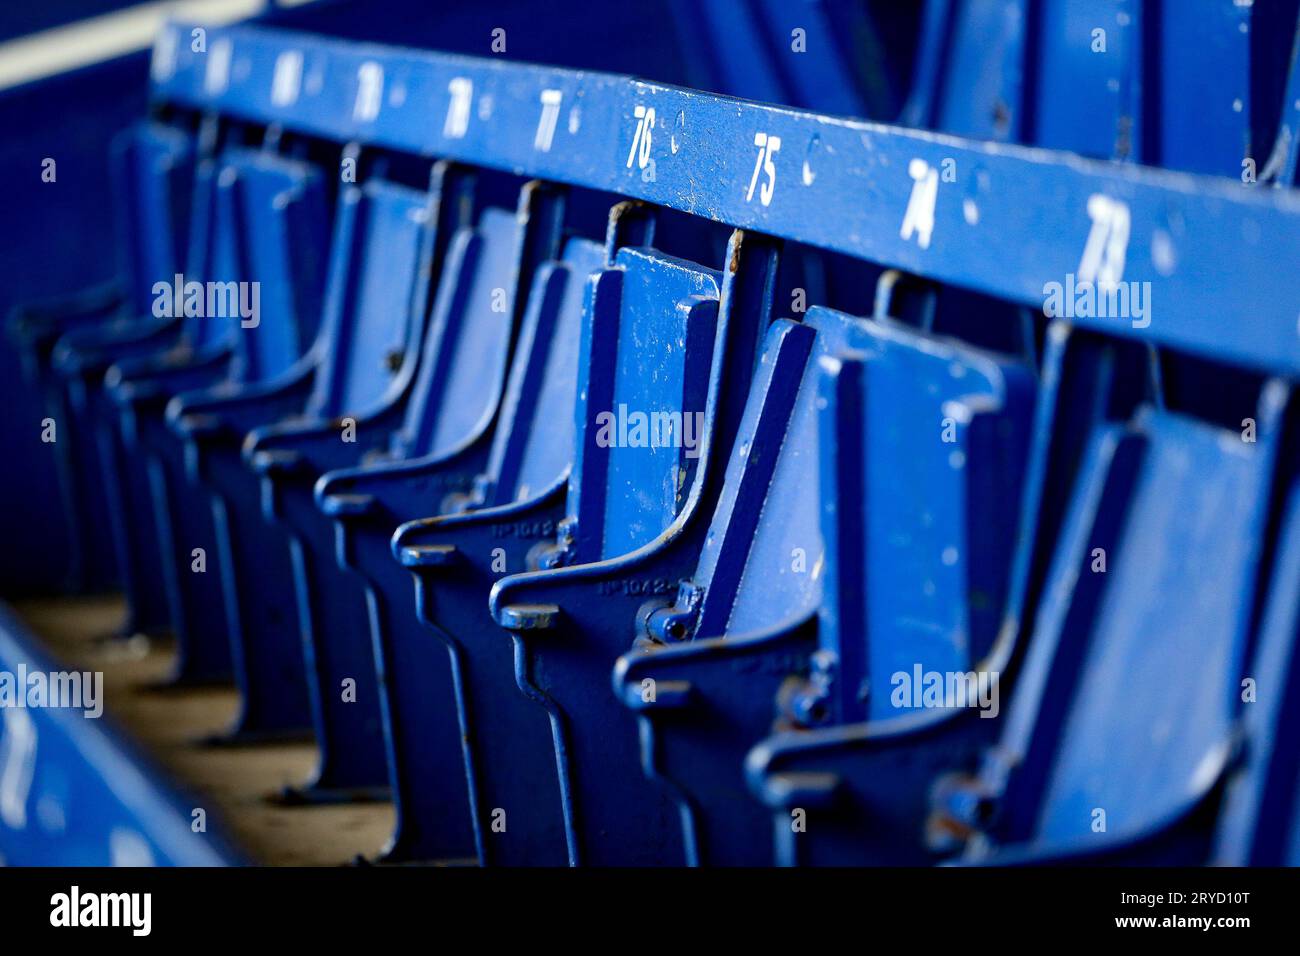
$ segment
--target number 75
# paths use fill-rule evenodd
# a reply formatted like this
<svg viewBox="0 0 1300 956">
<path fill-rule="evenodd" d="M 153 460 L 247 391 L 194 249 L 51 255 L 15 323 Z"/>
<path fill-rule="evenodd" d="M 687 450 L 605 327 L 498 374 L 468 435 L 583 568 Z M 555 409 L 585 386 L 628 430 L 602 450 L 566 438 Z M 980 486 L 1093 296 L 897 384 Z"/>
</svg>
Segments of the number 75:
<svg viewBox="0 0 1300 956">
<path fill-rule="evenodd" d="M 781 137 L 757 131 L 754 138 L 754 144 L 758 149 L 754 168 L 746 195 L 746 201 L 752 201 L 761 170 L 766 174 L 766 181 L 760 186 L 759 195 L 761 204 L 765 207 L 770 205 L 775 190 L 776 172 L 773 157 L 781 148 Z"/>
</svg>

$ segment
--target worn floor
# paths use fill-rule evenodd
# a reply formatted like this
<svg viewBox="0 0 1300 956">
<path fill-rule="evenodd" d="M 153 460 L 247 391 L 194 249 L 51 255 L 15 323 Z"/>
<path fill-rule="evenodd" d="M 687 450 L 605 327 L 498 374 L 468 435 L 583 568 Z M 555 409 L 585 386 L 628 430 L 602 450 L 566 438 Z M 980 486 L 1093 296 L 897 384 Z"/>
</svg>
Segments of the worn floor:
<svg viewBox="0 0 1300 956">
<path fill-rule="evenodd" d="M 124 603 L 116 596 L 19 601 L 13 605 L 54 656 L 74 667 L 103 671 L 107 714 L 119 727 L 133 735 L 176 780 L 199 800 L 211 799 L 209 820 L 218 819 L 253 862 L 282 865 L 336 865 L 377 856 L 392 830 L 394 815 L 390 804 L 279 807 L 267 801 L 267 795 L 309 779 L 318 754 L 310 742 L 233 748 L 205 746 L 200 741 L 229 727 L 239 704 L 234 688 L 211 688 L 179 691 L 152 686 L 165 679 L 173 666 L 172 646 L 139 638 L 128 641 L 106 641 L 123 619 Z"/>
</svg>

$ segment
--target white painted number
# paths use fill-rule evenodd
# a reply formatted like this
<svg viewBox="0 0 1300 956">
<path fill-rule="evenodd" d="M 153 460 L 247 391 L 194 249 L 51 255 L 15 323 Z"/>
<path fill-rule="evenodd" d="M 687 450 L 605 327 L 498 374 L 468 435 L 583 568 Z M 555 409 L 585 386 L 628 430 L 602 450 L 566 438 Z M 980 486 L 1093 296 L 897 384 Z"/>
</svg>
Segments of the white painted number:
<svg viewBox="0 0 1300 956">
<path fill-rule="evenodd" d="M 374 120 L 380 112 L 384 77 L 382 68 L 377 62 L 369 61 L 360 66 L 358 70 L 358 88 L 354 108 L 354 121 L 367 122 Z"/>
<path fill-rule="evenodd" d="M 20 830 L 26 827 L 26 807 L 34 773 L 37 741 L 37 730 L 26 710 L 5 708 L 3 712 L 3 734 L 0 738 L 0 821 L 12 829 Z"/>
<path fill-rule="evenodd" d="M 540 95 L 540 101 L 542 105 L 542 110 L 535 136 L 534 149 L 544 152 L 549 152 L 557 124 L 562 98 L 561 90 L 551 89 L 544 89 Z"/>
<path fill-rule="evenodd" d="M 1092 224 L 1077 273 L 1079 283 L 1096 283 L 1101 286 L 1117 286 L 1123 275 L 1130 232 L 1130 211 L 1126 203 L 1101 194 L 1094 194 L 1088 199 L 1087 208 Z"/>
<path fill-rule="evenodd" d="M 225 91 L 228 86 L 231 61 L 233 49 L 231 41 L 227 39 L 222 39 L 214 43 L 209 53 L 204 79 L 204 88 L 206 93 L 210 95 L 218 95 Z"/>
<path fill-rule="evenodd" d="M 782 145 L 780 137 L 762 132 L 756 132 L 753 143 L 758 149 L 753 172 L 746 196 L 746 201 L 752 201 L 761 170 L 767 178 L 759 188 L 760 203 L 765 207 L 770 205 L 775 190 L 776 170 L 773 158 Z"/>
<path fill-rule="evenodd" d="M 169 29 L 162 32 L 159 36 L 154 49 L 151 70 L 153 79 L 157 81 L 164 81 L 170 79 L 175 72 L 178 48 L 178 40 L 176 31 Z"/>
<path fill-rule="evenodd" d="M 929 247 L 934 228 L 939 178 L 937 169 L 931 167 L 923 159 L 913 158 L 909 165 L 909 175 L 914 180 L 899 236 L 906 241 L 915 234 L 920 248 L 925 249 Z"/>
<path fill-rule="evenodd" d="M 468 129 L 473 91 L 472 81 L 464 77 L 455 77 L 449 82 L 448 87 L 451 99 L 445 120 L 443 133 L 444 137 L 451 139 L 459 139 L 464 137 Z"/>
<path fill-rule="evenodd" d="M 280 54 L 275 63 L 271 96 L 272 105 L 282 107 L 290 106 L 297 101 L 301 85 L 303 58 L 301 51 L 291 50 Z"/>
<path fill-rule="evenodd" d="M 642 105 L 637 105 L 634 110 L 634 115 L 637 120 L 637 124 L 630 150 L 625 164 L 626 168 L 631 168 L 635 159 L 638 168 L 644 169 L 650 160 L 652 133 L 656 120 L 655 108 Z"/>
</svg>

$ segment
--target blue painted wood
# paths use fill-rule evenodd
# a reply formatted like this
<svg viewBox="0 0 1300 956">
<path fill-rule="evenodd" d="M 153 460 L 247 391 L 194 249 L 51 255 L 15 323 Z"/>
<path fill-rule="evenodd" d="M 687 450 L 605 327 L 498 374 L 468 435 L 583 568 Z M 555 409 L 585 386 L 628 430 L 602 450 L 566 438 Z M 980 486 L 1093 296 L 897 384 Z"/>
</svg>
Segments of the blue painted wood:
<svg viewBox="0 0 1300 956">
<path fill-rule="evenodd" d="M 536 706 L 543 698 L 513 698 L 524 660 L 488 616 L 485 599 L 493 581 L 514 570 L 542 565 L 558 566 L 607 544 L 612 523 L 620 535 L 645 533 L 626 519 L 647 500 L 653 500 L 660 521 L 670 524 L 679 505 L 677 496 L 693 484 L 678 485 L 677 473 L 685 473 L 685 449 L 627 448 L 616 431 L 599 434 L 598 424 L 621 402 L 633 411 L 704 410 L 693 406 L 717 357 L 716 307 L 719 284 L 715 273 L 643 248 L 611 249 L 612 262 L 592 279 L 579 350 L 576 455 L 572 474 L 526 500 L 410 524 L 398 529 L 393 548 L 407 566 L 419 570 L 420 615 L 448 641 L 457 670 L 463 719 L 467 721 L 470 777 L 480 786 L 479 806 L 486 823 L 495 807 L 524 824 L 526 837 L 549 839 L 550 851 L 574 863 L 621 857 L 645 861 L 677 855 L 676 822 L 666 801 L 637 787 L 620 787 L 620 796 L 636 800 L 644 812 L 632 813 L 609 840 L 595 838 L 596 831 L 610 825 L 610 807 L 598 807 L 576 793 L 563 760 L 571 754 L 566 717 L 548 700 L 550 717 Z M 657 353 L 645 347 L 648 342 L 670 343 L 681 356 L 666 372 L 648 373 L 640 362 Z M 493 861 L 519 860 L 520 849 L 508 834 L 491 842 Z M 537 805 L 548 789 L 555 802 Z M 621 476 L 608 489 L 603 485 L 608 475 Z M 539 792 L 538 775 L 551 781 Z M 632 818 L 640 820 L 639 833 L 632 833 Z M 599 737 L 613 738 L 618 730 L 611 728 Z"/>
<path fill-rule="evenodd" d="M 166 784 L 144 756 L 132 749 L 103 715 L 102 674 L 97 691 L 94 672 L 68 672 L 37 650 L 39 641 L 6 605 L 0 605 L 0 668 L 9 680 L 6 705 L 0 711 L 0 764 L 6 768 L 6 797 L 0 817 L 0 842 L 5 864 L 19 866 L 222 866 L 242 862 L 214 814 L 205 816 L 202 833 L 193 829 L 195 801 Z M 9 695 L 18 692 L 29 702 L 30 677 L 53 674 L 66 675 L 64 686 L 81 688 L 80 701 L 62 700 L 64 706 L 17 706 Z"/>
<path fill-rule="evenodd" d="M 209 31 L 206 56 L 164 31 L 154 54 L 154 104 L 178 124 L 143 126 L 122 153 L 129 297 L 182 252 L 184 194 L 192 193 L 186 267 L 217 278 L 271 269 L 270 308 L 296 317 L 249 338 L 210 322 L 110 316 L 122 296 L 29 328 L 29 353 L 70 412 L 66 470 L 106 467 L 113 509 L 98 506 L 82 480 L 64 486 L 87 526 L 111 516 L 138 621 L 164 592 L 182 640 L 182 678 L 214 678 L 232 663 L 245 700 L 236 739 L 314 728 L 323 750 L 319 779 L 292 795 L 308 800 L 396 796 L 400 821 L 386 860 L 474 858 L 487 863 L 1014 863 L 1108 861 L 1278 860 L 1293 852 L 1294 756 L 1279 703 L 1241 712 L 1238 677 L 1256 673 L 1272 688 L 1292 672 L 1289 383 L 1299 364 L 1295 259 L 1300 207 L 1293 192 L 1236 178 L 1282 88 L 1281 133 L 1260 182 L 1291 185 L 1294 75 L 1259 82 L 1275 38 L 1248 36 L 1266 18 L 1243 6 L 1192 19 L 1134 0 L 957 0 L 927 4 L 906 121 L 944 134 L 818 115 L 617 76 L 372 46 L 244 27 Z M 779 319 L 756 367 L 755 349 L 773 313 L 781 238 L 891 269 L 869 321 L 813 303 L 801 322 Z M 785 12 L 764 1 L 726 7 L 754 11 L 731 38 L 773 71 L 733 64 L 735 85 L 857 103 L 841 58 L 787 71 Z M 305 210 L 292 146 L 303 135 L 325 139 L 323 184 L 340 148 L 367 158 L 360 185 L 341 185 L 324 302 L 315 308 L 310 247 L 328 233 L 325 212 Z M 738 228 L 720 272 L 653 248 L 655 206 Z M 563 237 L 569 214 L 598 192 L 613 201 L 606 247 Z M 475 168 L 529 178 L 515 212 L 492 208 L 473 186 Z M 971 677 L 999 703 L 903 692 L 931 672 Z M 1189 97 L 1168 81 L 1187 73 L 1190 48 L 1213 60 L 1215 81 Z M 436 157 L 431 188 L 415 191 L 385 169 Z M 1240 441 L 1235 411 L 1243 394 L 1258 396 L 1258 439 Z M 920 331 L 888 316 L 891 297 L 916 288 Z M 194 542 L 217 557 L 213 578 L 182 576 Z M 647 442 L 658 412 L 699 445 Z M 1019 356 L 991 356 L 975 343 L 1005 346 L 1020 306 Z M 1126 296 L 1116 316 L 1086 309 L 1098 289 Z M 1022 141 L 1125 162 L 1107 163 L 1015 145 Z M 1215 178 L 1134 167 L 1133 160 L 1213 173 Z M 1086 26 L 1103 17 L 1105 50 Z"/>
<path fill-rule="evenodd" d="M 122 467 L 146 470 L 159 540 L 151 542 L 165 582 L 178 649 L 176 681 L 205 682 L 229 678 L 232 672 L 231 623 L 224 600 L 218 545 L 208 495 L 187 479 L 183 444 L 176 440 L 165 420 L 166 405 L 175 395 L 265 379 L 301 352 L 314 336 L 320 296 L 317 280 L 323 270 L 325 209 L 320 171 L 293 160 L 249 150 L 226 153 L 219 175 L 224 184 L 217 198 L 219 228 L 215 239 L 225 261 L 188 273 L 192 280 L 256 284 L 257 316 L 188 317 L 180 344 L 166 352 L 117 363 L 106 375 L 106 387 L 121 410 Z M 116 506 L 134 522 L 136 512 L 123 500 Z"/>
<path fill-rule="evenodd" d="M 696 864 L 772 864 L 769 818 L 745 800 L 744 753 L 775 728 L 903 717 L 917 708 L 912 696 L 899 697 L 897 674 L 970 671 L 986 653 L 1001 615 L 1017 507 L 976 507 L 984 489 L 1018 482 L 1028 437 L 1032 390 L 1024 367 L 903 327 L 886 318 L 873 322 L 814 307 L 801 325 L 774 324 L 696 571 L 681 587 L 675 605 L 651 612 L 638 647 L 616 665 L 615 687 L 625 704 L 642 715 L 643 762 L 677 792 Z"/>
<path fill-rule="evenodd" d="M 318 482 L 316 494 L 323 510 L 336 519 L 339 559 L 365 579 L 371 612 L 371 636 L 381 671 L 390 767 L 399 822 L 390 857 L 400 852 L 428 859 L 456 806 L 472 798 L 477 854 L 485 863 L 564 862 L 564 837 L 558 812 L 542 800 L 510 802 L 505 830 L 493 825 L 493 811 L 505 808 L 494 784 L 500 774 L 526 781 L 527 769 L 546 756 L 546 748 L 503 766 L 474 759 L 466 767 L 461 752 L 477 752 L 476 726 L 514 708 L 511 696 L 470 721 L 466 672 L 456 648 L 429 634 L 412 613 L 410 575 L 394 562 L 389 540 L 400 523 L 432 511 L 473 515 L 473 509 L 527 502 L 564 479 L 572 458 L 572 409 L 576 391 L 577 341 L 587 276 L 604 263 L 601 245 L 571 237 L 560 260 L 544 264 L 535 275 L 496 428 L 446 453 L 330 473 Z M 505 561 L 505 550 L 483 555 L 489 565 Z M 480 611 L 485 610 L 487 585 L 480 585 Z M 454 790 L 457 781 L 470 792 Z"/>
<path fill-rule="evenodd" d="M 293 586 L 314 726 L 322 757 L 315 780 L 298 795 L 311 800 L 380 796 L 387 790 L 380 710 L 372 657 L 366 642 L 357 639 L 368 629 L 363 595 L 339 573 L 332 557 L 333 530 L 320 517 L 311 498 L 312 485 L 331 454 L 351 458 L 384 443 L 389 429 L 370 419 L 392 406 L 409 386 L 422 340 L 426 283 L 421 281 L 431 260 L 437 218 L 426 193 L 380 180 L 343 192 L 339 217 L 344 226 L 333 247 L 319 349 L 322 359 L 301 418 L 253 429 L 244 442 L 243 459 L 260 478 L 260 501 L 264 519 L 281 525 L 287 533 L 294 570 Z"/>
<path fill-rule="evenodd" d="M 435 155 L 618 193 L 741 227 L 818 246 L 1035 307 L 1043 307 L 1046 285 L 1080 273 L 1099 195 L 1125 205 L 1129 234 L 1122 280 L 1150 284 L 1151 323 L 1141 326 L 1112 318 L 1078 317 L 1079 325 L 1276 371 L 1294 370 L 1300 362 L 1295 277 L 1268 264 L 1297 256 L 1295 221 L 1300 205 L 1294 195 L 1162 171 L 1126 167 L 870 123 L 818 116 L 620 77 L 347 44 L 230 27 L 233 63 L 229 84 L 217 92 L 204 89 L 202 57 L 179 50 L 171 72 L 154 82 L 157 100 L 220 109 L 245 118 L 272 120 L 338 140 L 357 140 L 424 155 Z M 943 172 L 947 160 L 957 179 L 938 181 L 933 230 L 925 241 L 902 227 L 916 180 L 911 173 Z M 301 93 L 291 106 L 271 104 L 274 63 L 287 50 L 304 54 Z M 559 90 L 561 119 L 546 151 L 537 146 L 542 92 Z M 462 130 L 451 90 L 471 90 L 473 107 Z M 638 129 L 652 107 L 655 115 L 644 167 Z M 377 81 L 378 113 L 356 107 L 371 101 L 360 80 Z M 781 142 L 768 172 L 758 137 Z M 487 121 L 478 115 L 484 100 L 492 105 Z M 653 158 L 654 177 L 641 175 Z"/>
<path fill-rule="evenodd" d="M 151 317 L 153 277 L 175 274 L 181 261 L 190 209 L 190 189 L 195 172 L 196 144 L 183 130 L 145 122 L 126 131 L 115 140 L 111 161 L 116 183 L 122 282 L 115 293 L 93 294 L 88 301 L 35 312 L 20 311 L 11 322 L 30 377 L 41 390 L 45 408 L 65 433 L 65 443 L 53 442 L 61 495 L 72 529 L 71 577 L 77 588 L 95 590 L 121 578 L 128 589 L 130 603 L 125 632 L 156 631 L 167 623 L 162 597 L 140 583 L 158 573 L 156 562 L 138 568 L 132 558 L 154 539 L 148 513 L 139 524 L 121 525 L 103 483 L 90 477 L 105 474 L 117 478 L 115 437 L 106 429 L 113 412 L 97 388 L 107 367 L 117 358 L 153 350 L 175 337 L 177 324 Z M 142 480 L 131 482 L 137 495 L 147 496 Z"/>
<path fill-rule="evenodd" d="M 385 610 L 337 560 L 337 531 L 331 518 L 316 507 L 312 486 L 330 470 L 363 463 L 355 445 L 371 449 L 371 459 L 442 458 L 471 444 L 490 426 L 505 379 L 528 216 L 489 206 L 474 226 L 461 228 L 453 235 L 442 271 L 417 372 L 405 400 L 357 412 L 356 427 L 368 436 L 356 444 L 340 442 L 336 423 L 293 423 L 257 441 L 251 453 L 254 464 L 294 453 L 305 459 L 289 470 L 268 470 L 264 486 L 275 517 L 291 524 L 303 571 L 296 581 L 300 593 L 331 602 L 331 614 L 313 615 L 312 628 L 304 633 L 320 675 L 322 720 L 316 733 L 327 752 L 346 753 L 359 746 L 377 749 L 383 767 L 397 768 L 386 684 L 391 664 L 377 657 L 373 632 Z M 387 860 L 461 858 L 473 855 L 467 788 L 463 776 L 436 772 L 437 766 L 456 766 L 459 748 L 454 739 L 434 738 L 444 749 L 428 749 L 400 767 L 402 778 L 418 771 L 428 799 L 437 805 L 441 827 L 404 826 L 386 852 Z M 350 678 L 373 702 L 383 735 L 375 740 L 359 737 L 354 705 L 328 689 Z M 450 687 L 427 698 L 445 725 L 455 720 Z M 363 318 L 358 334 L 369 334 Z M 398 772 L 385 775 L 392 786 Z"/>
</svg>

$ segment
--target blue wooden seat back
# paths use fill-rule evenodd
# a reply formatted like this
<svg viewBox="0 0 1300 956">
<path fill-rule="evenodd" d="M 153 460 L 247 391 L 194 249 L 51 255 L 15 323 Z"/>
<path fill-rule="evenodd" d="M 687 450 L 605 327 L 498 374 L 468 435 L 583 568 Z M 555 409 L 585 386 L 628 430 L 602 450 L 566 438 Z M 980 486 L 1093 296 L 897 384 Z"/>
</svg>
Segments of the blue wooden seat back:
<svg viewBox="0 0 1300 956">
<path fill-rule="evenodd" d="M 827 382 L 823 416 L 821 529 L 826 541 L 826 579 L 818 644 L 834 655 L 836 675 L 832 714 L 844 721 L 897 717 L 918 702 L 892 698 L 893 674 L 967 672 L 988 652 L 1001 619 L 1018 511 L 1018 498 L 1004 490 L 1019 483 L 1029 436 L 1034 386 L 1028 369 L 1018 362 L 885 321 L 872 324 L 872 350 L 856 360 L 851 371 Z"/>
<path fill-rule="evenodd" d="M 427 193 L 380 180 L 343 192 L 331 255 L 322 331 L 326 342 L 325 362 L 305 411 L 314 417 L 327 417 L 367 408 L 383 397 L 408 357 L 408 346 L 418 338 L 423 317 L 412 313 L 422 276 L 419 266 L 432 229 Z"/>
<path fill-rule="evenodd" d="M 492 485 L 488 505 L 528 500 L 554 485 L 572 464 L 574 417 L 582 317 L 589 278 L 603 266 L 604 247 L 599 243 L 575 237 L 567 240 L 560 260 L 542 266 L 536 279 L 518 349 L 519 358 L 513 364 L 502 408 L 502 427 L 497 434 L 489 457 L 488 472 Z"/>
<path fill-rule="evenodd" d="M 114 207 L 119 231 L 128 302 L 138 315 L 151 314 L 154 282 L 171 280 L 180 267 L 187 238 L 190 195 L 195 167 L 194 141 L 183 131 L 157 123 L 145 122 L 124 131 L 115 141 L 110 161 L 115 176 Z"/>
<path fill-rule="evenodd" d="M 917 705 L 895 706 L 889 693 L 896 671 L 969 669 L 976 626 L 1001 601 L 1016 507 L 969 507 L 990 475 L 1002 487 L 1014 481 L 1023 461 L 1033 394 L 1029 369 L 1020 363 L 882 319 L 870 320 L 815 306 L 801 325 L 780 319 L 769 329 L 696 572 L 680 587 L 674 608 L 650 613 L 647 626 L 656 643 L 642 642 L 616 665 L 614 680 L 626 704 L 641 715 L 642 765 L 677 795 L 693 863 L 767 862 L 772 858 L 756 834 L 770 832 L 771 820 L 745 802 L 741 771 L 747 751 L 773 730 L 773 720 L 812 724 L 896 717 Z M 670 644 L 687 636 L 694 602 L 701 604 L 692 642 Z M 644 699 L 647 685 L 658 688 L 654 701 Z"/>
<path fill-rule="evenodd" d="M 402 427 L 391 437 L 390 452 L 395 459 L 446 454 L 480 433 L 495 411 L 507 369 L 521 230 L 515 212 L 499 208 L 486 208 L 475 227 L 458 230 L 452 238 L 434 306 L 424 353 Z"/>
<path fill-rule="evenodd" d="M 322 173 L 308 163 L 258 151 L 234 154 L 241 171 L 236 187 L 237 196 L 239 275 L 259 283 L 260 315 L 256 327 L 240 328 L 234 338 L 243 378 L 263 381 L 286 371 L 311 346 L 319 329 L 328 216 Z"/>
<path fill-rule="evenodd" d="M 1280 512 L 1279 536 L 1269 583 L 1269 598 L 1261 616 L 1259 636 L 1242 684 L 1249 703 L 1243 708 L 1241 732 L 1245 741 L 1244 756 L 1229 787 L 1216 828 L 1213 864 L 1231 866 L 1300 866 L 1300 696 L 1295 692 L 1300 686 L 1300 496 L 1292 483 Z"/>
<path fill-rule="evenodd" d="M 1030 39 L 1036 54 L 1031 124 L 1036 145 L 1237 178 L 1251 146 L 1251 3 L 1212 5 L 1192 16 L 1176 5 L 1040 0 L 1037 13 L 1038 35 Z M 1074 109 L 1061 110 L 1062 101 L 1076 104 Z M 1208 59 L 1216 65 L 1211 71 L 1203 68 Z"/>
<path fill-rule="evenodd" d="M 1143 424 L 1148 439 L 1131 504 L 1092 626 L 1090 646 L 1060 734 L 1056 760 L 1044 794 L 1034 836 L 1048 842 L 1091 833 L 1094 808 L 1105 809 L 1107 830 L 1124 832 L 1173 812 L 1195 789 L 1215 748 L 1226 740 L 1235 711 L 1236 687 L 1244 649 L 1239 623 L 1250 600 L 1249 576 L 1256 542 L 1242 532 L 1256 506 L 1258 455 L 1236 435 L 1174 414 L 1152 412 Z"/>
<path fill-rule="evenodd" d="M 401 437 L 389 443 L 388 456 L 398 459 L 327 473 L 314 487 L 320 508 L 336 518 L 334 542 L 339 563 L 365 580 L 369 630 L 379 672 L 390 780 L 397 809 L 397 826 L 385 859 L 432 859 L 487 850 L 471 842 L 469 808 L 470 782 L 447 769 L 462 766 L 462 740 L 450 730 L 458 721 L 454 703 L 461 684 L 452 678 L 445 647 L 422 630 L 412 612 L 410 580 L 392 558 L 389 541 L 399 517 L 452 512 L 491 504 L 493 495 L 514 496 L 522 474 L 530 474 L 549 491 L 562 486 L 571 455 L 578 341 L 587 277 L 604 265 L 604 246 L 583 239 L 570 240 L 561 260 L 542 263 L 529 284 L 522 274 L 532 260 L 525 251 L 544 237 L 536 233 L 538 191 L 525 186 L 519 214 L 488 208 L 475 227 L 461 229 L 449 243 L 424 357 Z M 530 453 L 525 448 L 532 429 L 544 430 L 548 444 L 559 444 L 559 456 L 545 442 Z M 505 352 L 515 314 L 520 324 L 506 382 Z M 526 304 L 516 310 L 515 291 L 532 285 Z M 333 628 L 333 622 L 317 628 L 316 641 Z M 501 408 L 494 427 L 488 427 L 499 398 Z M 512 813 L 512 827 L 521 827 L 521 810 Z M 497 714 L 510 702 L 492 701 Z M 355 642 L 356 632 L 341 635 Z"/>
<path fill-rule="evenodd" d="M 649 423 L 652 415 L 678 414 L 685 434 L 685 416 L 704 412 L 720 294 L 720 278 L 714 271 L 646 249 L 622 248 L 613 267 L 600 275 L 595 288 L 591 321 L 584 324 L 579 370 L 580 389 L 577 407 L 578 440 L 569 491 L 567 520 L 575 530 L 574 564 L 628 553 L 648 543 L 669 526 L 685 501 L 698 458 L 691 457 L 683 439 L 679 447 L 650 447 Z M 616 296 L 605 293 L 616 282 Z M 636 423 L 646 423 L 637 434 Z"/>
<path fill-rule="evenodd" d="M 201 164 L 196 176 L 190 247 L 186 262 L 185 283 L 202 282 L 200 307 L 191 315 L 189 295 L 183 297 L 175 314 L 182 320 L 182 340 L 195 349 L 233 346 L 240 324 L 238 283 L 250 281 L 251 277 L 242 271 L 238 246 L 238 195 L 241 173 L 238 166 L 226 163 L 223 155 Z M 175 289 L 171 276 L 164 278 L 169 290 Z"/>
<path fill-rule="evenodd" d="M 1259 444 L 1243 441 L 1242 434 L 1175 412 L 1143 406 L 1127 428 L 1116 426 L 1094 436 L 1057 548 L 1025 665 L 1001 743 L 985 763 L 983 784 L 999 803 L 991 829 L 997 842 L 1057 847 L 1086 844 L 1089 838 L 1132 836 L 1146 828 L 1167 825 L 1218 781 L 1226 760 L 1245 658 L 1259 554 L 1259 530 L 1270 481 L 1276 441 L 1276 390 L 1267 388 L 1261 401 Z"/>
<path fill-rule="evenodd" d="M 821 595 L 822 544 L 818 526 L 818 495 L 814 474 L 817 458 L 817 370 L 821 359 L 850 348 L 870 348 L 868 322 L 824 307 L 813 307 L 801 325 L 783 319 L 770 326 L 725 478 L 720 500 L 704 543 L 694 580 L 704 593 L 695 634 L 702 638 L 749 631 L 789 619 L 816 607 Z"/>
<path fill-rule="evenodd" d="M 289 368 L 312 342 L 319 321 L 320 287 L 329 232 L 325 229 L 323 183 L 319 170 L 305 163 L 253 150 L 227 150 L 212 181 L 211 215 L 193 217 L 205 235 L 192 243 L 192 250 L 205 257 L 198 272 L 185 277 L 205 280 L 203 314 L 184 318 L 183 348 L 135 365 L 119 365 L 126 391 L 152 396 L 123 412 L 124 476 L 138 467 L 148 469 L 149 503 L 139 499 L 123 482 L 120 510 L 127 514 L 128 581 L 139 582 L 132 594 L 164 582 L 172 631 L 177 635 L 176 681 L 203 681 L 226 676 L 231 669 L 229 626 L 223 605 L 219 567 L 204 575 L 178 573 L 196 547 L 215 555 L 218 548 L 208 495 L 185 478 L 185 449 L 165 424 L 167 397 L 195 389 L 262 381 Z M 161 543 L 161 556 L 141 554 L 141 547 L 155 551 Z M 156 379 L 147 370 L 165 368 Z M 154 520 L 139 518 L 148 509 Z"/>
<path fill-rule="evenodd" d="M 1087 154 L 1134 160 L 1141 150 L 1143 116 L 1141 107 L 1143 56 L 1143 11 L 1125 11 L 1123 19 L 1115 15 L 1121 11 L 1106 8 L 1119 6 L 1110 2 L 1083 4 L 1049 0 L 1039 0 L 1038 35 L 1029 39 L 1035 50 L 1036 75 L 1027 123 L 1034 131 L 1035 144 Z M 1078 110 L 1060 110 L 1063 99 L 1081 104 Z"/>
</svg>

